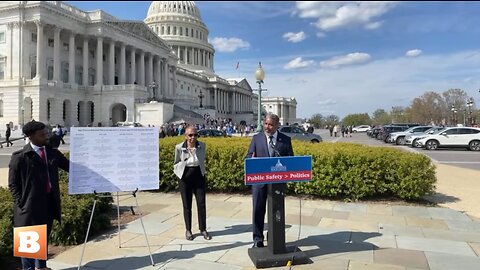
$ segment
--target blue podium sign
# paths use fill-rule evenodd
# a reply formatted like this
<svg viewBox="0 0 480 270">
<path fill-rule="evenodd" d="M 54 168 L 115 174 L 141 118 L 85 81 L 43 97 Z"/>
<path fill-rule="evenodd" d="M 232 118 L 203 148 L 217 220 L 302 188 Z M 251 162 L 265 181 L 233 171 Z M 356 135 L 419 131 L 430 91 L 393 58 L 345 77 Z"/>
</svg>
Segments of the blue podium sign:
<svg viewBox="0 0 480 270">
<path fill-rule="evenodd" d="M 249 158 L 245 160 L 245 174 L 244 179 L 246 185 L 265 184 L 311 181 L 312 177 L 312 156 L 295 156 L 293 157 L 285 157 Z"/>
</svg>

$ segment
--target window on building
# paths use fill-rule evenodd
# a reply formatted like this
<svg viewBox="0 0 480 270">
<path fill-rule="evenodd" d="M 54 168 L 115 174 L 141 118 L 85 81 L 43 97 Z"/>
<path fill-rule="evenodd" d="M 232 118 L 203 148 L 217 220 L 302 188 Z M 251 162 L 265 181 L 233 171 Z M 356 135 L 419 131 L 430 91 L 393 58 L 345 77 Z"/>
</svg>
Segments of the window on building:
<svg viewBox="0 0 480 270">
<path fill-rule="evenodd" d="M 48 59 L 47 62 L 47 80 L 53 80 L 53 67 L 54 63 L 52 59 Z"/>
<path fill-rule="evenodd" d="M 189 36 L 189 33 L 188 28 L 185 28 L 185 35 L 188 36 Z"/>
<path fill-rule="evenodd" d="M 95 58 L 95 54 L 94 50 L 89 50 L 90 58 Z"/>
<path fill-rule="evenodd" d="M 0 32 L 0 43 L 5 43 L 6 41 L 5 34 L 4 30 L 3 32 Z"/>
<path fill-rule="evenodd" d="M 6 62 L 6 57 L 0 57 L 0 80 L 4 80 L 5 78 Z"/>
<path fill-rule="evenodd" d="M 170 35 L 171 33 L 171 31 L 170 26 L 167 26 L 167 35 Z"/>
<path fill-rule="evenodd" d="M 77 56 L 81 56 L 82 54 L 82 47 L 77 47 L 76 50 L 76 54 Z"/>
<path fill-rule="evenodd" d="M 79 85 L 83 85 L 83 68 L 82 66 L 78 66 L 76 67 L 75 76 L 75 82 Z"/>
<path fill-rule="evenodd" d="M 196 38 L 199 38 L 199 33 L 197 29 L 196 32 Z"/>
<path fill-rule="evenodd" d="M 161 28 L 161 34 L 164 35 L 165 33 L 165 28 L 163 25 Z"/>
<path fill-rule="evenodd" d="M 91 102 L 90 105 L 91 105 L 90 108 L 90 122 L 93 123 L 94 121 L 94 109 L 95 107 L 93 102 Z"/>
<path fill-rule="evenodd" d="M 33 42 L 37 42 L 37 34 L 36 33 L 32 33 L 31 36 L 31 41 Z"/>
<path fill-rule="evenodd" d="M 62 118 L 65 122 L 66 118 L 66 108 L 67 110 L 66 106 L 67 108 L 66 103 L 66 101 L 63 102 L 63 106 L 62 110 L 63 110 Z"/>
<path fill-rule="evenodd" d="M 54 47 L 54 39 L 50 39 L 49 37 L 48 42 L 48 46 L 50 47 Z"/>
<path fill-rule="evenodd" d="M 173 28 L 173 35 L 177 35 L 177 29 L 175 25 Z"/>
<path fill-rule="evenodd" d="M 69 64 L 66 62 L 62 62 L 62 70 L 61 68 L 62 74 L 62 81 L 65 83 L 70 82 L 68 81 L 69 79 L 69 75 L 68 77 L 69 69 Z"/>
<path fill-rule="evenodd" d="M 51 101 L 49 100 L 47 100 L 47 120 L 50 121 L 51 117 Z"/>
<path fill-rule="evenodd" d="M 181 26 L 179 29 L 179 35 L 183 35 L 183 29 Z"/>
<path fill-rule="evenodd" d="M 92 68 L 89 68 L 88 79 L 88 85 L 92 86 L 93 85 L 95 84 L 95 74 L 96 70 Z"/>
<path fill-rule="evenodd" d="M 194 37 L 194 29 L 191 29 L 191 37 Z"/>
<path fill-rule="evenodd" d="M 30 72 L 31 77 L 30 77 L 31 79 L 35 78 L 36 74 L 36 55 L 32 55 L 34 56 L 31 56 L 29 61 L 30 63 Z"/>
<path fill-rule="evenodd" d="M 69 44 L 67 43 L 63 43 L 63 47 L 64 51 L 69 51 Z"/>
</svg>

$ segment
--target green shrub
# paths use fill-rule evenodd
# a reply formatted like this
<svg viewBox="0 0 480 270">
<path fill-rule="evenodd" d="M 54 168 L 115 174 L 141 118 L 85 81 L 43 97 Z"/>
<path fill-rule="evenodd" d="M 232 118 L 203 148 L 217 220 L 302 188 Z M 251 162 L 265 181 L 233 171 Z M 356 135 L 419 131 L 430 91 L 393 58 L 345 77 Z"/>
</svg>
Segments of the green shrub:
<svg viewBox="0 0 480 270">
<path fill-rule="evenodd" d="M 70 195 L 68 193 L 68 184 L 65 180 L 60 182 L 62 206 L 62 220 L 60 224 L 58 222 L 54 222 L 50 239 L 50 243 L 58 245 L 73 245 L 81 243 L 85 240 L 86 233 L 94 201 L 94 194 Z M 111 227 L 110 219 L 109 217 L 111 210 L 112 197 L 103 197 L 97 199 L 96 206 L 89 234 L 89 236 L 95 235 L 99 232 Z"/>
<path fill-rule="evenodd" d="M 0 266 L 6 260 L 8 260 L 13 254 L 13 199 L 9 190 L 0 186 Z"/>
<path fill-rule="evenodd" d="M 429 158 L 423 155 L 405 152 L 397 149 L 382 147 L 372 147 L 358 144 L 344 143 L 325 143 L 315 144 L 293 141 L 295 156 L 312 155 L 313 169 L 313 180 L 306 183 L 288 183 L 288 192 L 296 194 L 311 195 L 330 198 L 340 198 L 353 201 L 374 196 L 392 196 L 404 199 L 417 199 L 433 193 L 435 188 L 435 168 Z M 231 192 L 246 192 L 249 188 L 244 185 L 243 173 L 244 160 L 251 138 L 201 138 L 207 145 L 206 165 L 207 169 L 207 188 L 212 191 Z M 160 140 L 160 191 L 170 191 L 178 188 L 178 181 L 173 172 L 174 150 L 175 145 L 183 141 L 183 137 L 173 137 Z"/>
</svg>

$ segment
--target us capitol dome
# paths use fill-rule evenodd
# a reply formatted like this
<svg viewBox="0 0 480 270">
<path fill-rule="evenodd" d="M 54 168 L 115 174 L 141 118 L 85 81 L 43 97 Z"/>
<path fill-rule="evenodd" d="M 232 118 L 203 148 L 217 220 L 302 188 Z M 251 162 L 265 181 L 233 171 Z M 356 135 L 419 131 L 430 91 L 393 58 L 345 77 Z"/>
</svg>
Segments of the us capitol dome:
<svg viewBox="0 0 480 270">
<path fill-rule="evenodd" d="M 214 48 L 208 41 L 208 36 L 209 32 L 201 17 L 200 13 L 196 5 L 193 1 L 153 1 L 149 8 L 147 16 L 144 21 L 153 31 L 168 43 L 175 55 L 179 58 L 178 62 L 178 66 L 192 71 L 210 74 L 214 74 Z"/>
</svg>

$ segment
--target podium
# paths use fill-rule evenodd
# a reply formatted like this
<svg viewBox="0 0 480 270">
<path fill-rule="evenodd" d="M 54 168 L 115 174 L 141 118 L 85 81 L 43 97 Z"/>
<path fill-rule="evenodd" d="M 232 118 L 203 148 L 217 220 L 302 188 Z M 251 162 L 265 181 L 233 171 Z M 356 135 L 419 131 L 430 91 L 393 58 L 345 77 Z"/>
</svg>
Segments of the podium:
<svg viewBox="0 0 480 270">
<path fill-rule="evenodd" d="M 285 194 L 287 182 L 311 181 L 311 156 L 305 157 L 283 157 L 257 158 L 247 159 L 245 165 L 245 182 L 247 185 L 268 183 L 267 200 L 268 231 L 267 238 L 267 246 L 262 248 L 248 248 L 248 254 L 256 268 L 264 268 L 286 266 L 289 262 L 293 265 L 306 264 L 313 262 L 296 246 L 287 246 L 285 240 Z M 293 172 L 288 170 L 289 167 L 294 168 Z"/>
</svg>

